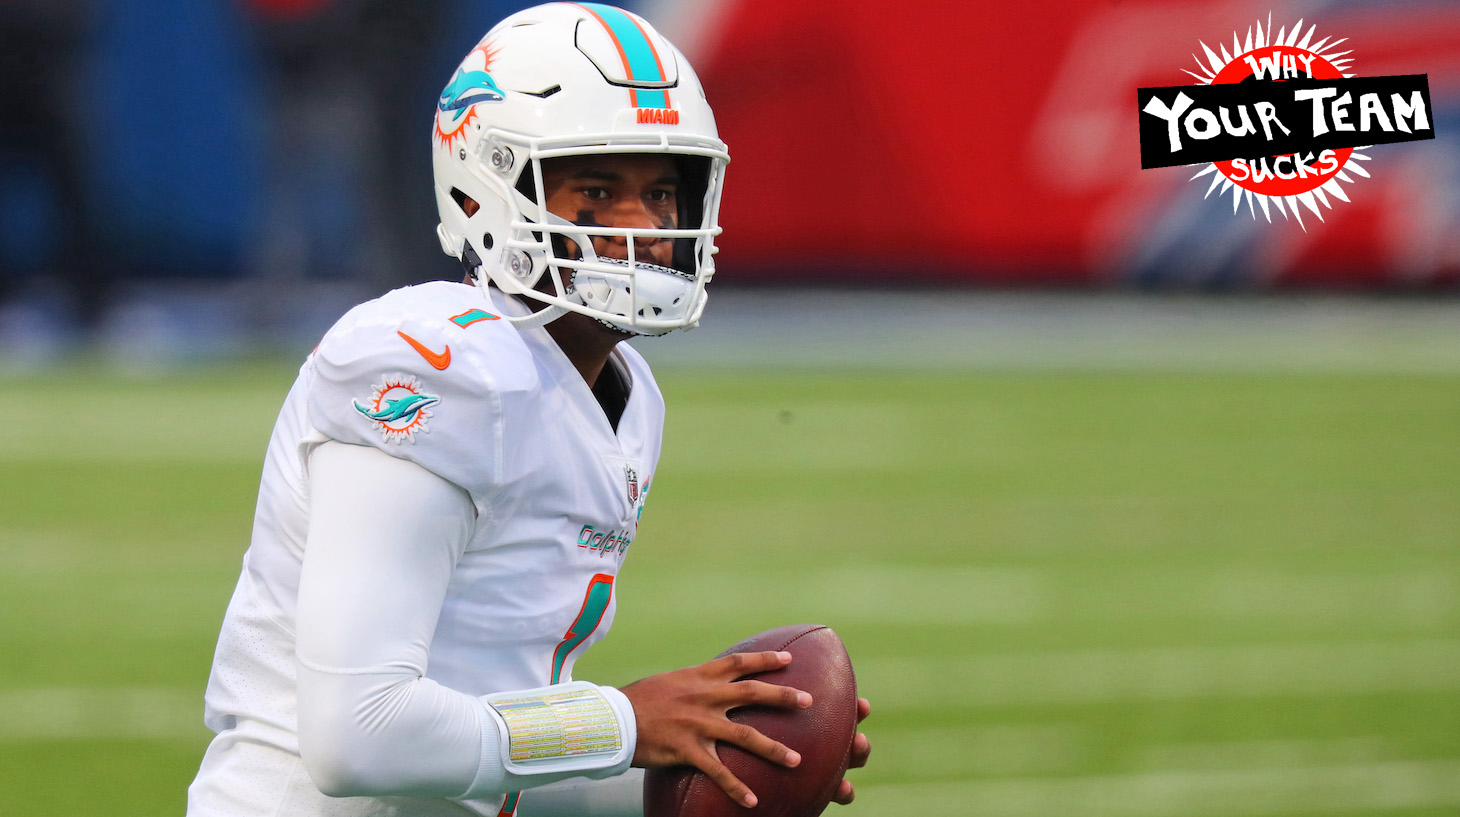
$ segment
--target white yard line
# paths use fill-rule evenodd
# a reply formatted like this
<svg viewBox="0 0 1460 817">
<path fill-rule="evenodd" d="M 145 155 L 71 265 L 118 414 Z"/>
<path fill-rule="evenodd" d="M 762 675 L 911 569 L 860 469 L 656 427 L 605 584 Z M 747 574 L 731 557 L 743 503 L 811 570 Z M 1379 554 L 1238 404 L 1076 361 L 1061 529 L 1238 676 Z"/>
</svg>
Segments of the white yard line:
<svg viewBox="0 0 1460 817">
<path fill-rule="evenodd" d="M 1027 623 L 1047 618 L 1051 589 L 1049 579 L 1038 570 L 949 566 L 945 567 L 911 567 L 888 564 L 836 568 L 791 575 L 785 583 L 769 582 L 756 573 L 732 571 L 674 571 L 655 577 L 655 605 L 677 611 L 677 616 L 721 619 L 724 613 L 716 606 L 702 604 L 704 598 L 738 598 L 748 609 L 764 603 L 785 611 L 786 616 L 806 615 L 829 622 L 869 621 L 884 624 L 967 624 L 985 622 L 1005 624 Z"/>
<path fill-rule="evenodd" d="M 6 690 L 0 691 L 0 742 L 46 739 L 205 739 L 209 733 L 202 723 L 202 688 L 188 690 L 156 687 L 126 688 L 53 688 Z"/>
<path fill-rule="evenodd" d="M 691 618 L 720 619 L 722 611 L 698 603 L 704 597 L 737 596 L 748 605 L 773 604 L 788 614 L 844 623 L 955 625 L 980 624 L 1002 625 L 1148 621 L 1154 617 L 1217 622 L 1268 622 L 1341 634 L 1358 624 L 1381 624 L 1409 631 L 1449 632 L 1460 604 L 1460 579 L 1431 571 L 1340 573 L 1226 569 L 1213 571 L 1203 566 L 1134 572 L 1021 568 L 931 567 L 878 564 L 854 567 L 835 567 L 789 578 L 781 585 L 754 573 L 733 571 L 671 571 L 653 576 L 656 604 Z"/>
<path fill-rule="evenodd" d="M 943 781 L 977 776 L 986 778 L 1038 776 L 1076 772 L 1088 768 L 1095 735 L 1090 727 L 1072 722 L 946 726 L 927 728 L 907 728 L 880 722 L 870 727 L 875 747 L 877 774 L 885 779 Z"/>
<path fill-rule="evenodd" d="M 1403 736 L 1395 734 L 1320 739 L 1282 738 L 1154 743 L 1132 747 L 1128 754 L 1131 766 L 1136 770 L 1150 772 L 1296 767 L 1342 764 L 1369 764 L 1394 761 L 1404 756 Z"/>
<path fill-rule="evenodd" d="M 1402 736 L 1376 734 L 1318 739 L 1294 737 L 1239 740 L 1164 742 L 1128 741 L 1117 747 L 1106 745 L 1096 727 L 1074 722 L 1040 722 L 915 728 L 879 722 L 873 730 L 877 754 L 876 773 L 880 778 L 904 781 L 927 781 L 935 785 L 959 780 L 1010 778 L 1052 778 L 1087 771 L 1101 753 L 1117 752 L 1117 763 L 1134 775 L 1365 765 L 1398 762 L 1406 757 Z"/>
<path fill-rule="evenodd" d="M 1450 691 L 1460 689 L 1460 640 L 1427 640 L 1421 641 L 1210 646 L 899 658 L 862 657 L 855 663 L 860 687 L 877 692 L 878 706 L 885 709 L 1097 703 L 1120 701 L 1254 698 L 1259 697 Z"/>
<path fill-rule="evenodd" d="M 1244 815 L 1316 814 L 1460 805 L 1460 759 L 1348 764 L 1292 768 L 1172 772 L 1065 778 L 1048 778 L 858 786 L 858 807 L 868 813 L 917 815 L 921 817 L 1147 817 L 1240 817 Z"/>
<path fill-rule="evenodd" d="M 1327 372 L 1460 372 L 1460 298 L 1394 299 L 1342 296 L 1245 296 L 1139 295 L 1111 292 L 1007 292 L 951 289 L 885 290 L 714 289 L 702 328 L 681 337 L 635 344 L 653 363 L 693 367 L 887 367 L 941 369 L 1022 369 Z"/>
</svg>

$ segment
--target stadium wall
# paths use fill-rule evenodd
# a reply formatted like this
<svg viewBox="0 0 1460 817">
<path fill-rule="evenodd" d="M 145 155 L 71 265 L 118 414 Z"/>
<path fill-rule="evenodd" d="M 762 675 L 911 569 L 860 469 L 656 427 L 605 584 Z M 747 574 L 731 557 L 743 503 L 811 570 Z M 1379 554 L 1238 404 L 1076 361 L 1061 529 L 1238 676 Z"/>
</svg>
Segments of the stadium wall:
<svg viewBox="0 0 1460 817">
<path fill-rule="evenodd" d="M 717 0 L 672 13 L 667 3 L 644 3 L 644 14 L 672 14 L 673 36 L 689 45 L 734 157 L 724 211 L 724 249 L 736 279 L 817 281 L 850 274 L 870 280 L 1045 285 L 1132 285 L 1218 287 L 1451 287 L 1460 278 L 1460 5 L 1452 2 L 1250 2 L 1246 0 L 1111 2 L 1036 0 L 997 4 L 938 0 L 913 4 L 892 0 Z M 1189 181 L 1197 168 L 1140 169 L 1136 88 L 1192 84 L 1193 55 L 1270 21 L 1274 27 L 1317 26 L 1318 37 L 1346 38 L 1358 75 L 1429 74 L 1437 140 L 1374 148 L 1369 178 L 1357 179 L 1349 202 L 1297 220 L 1234 209 L 1215 193 L 1204 200 L 1208 179 Z"/>
</svg>

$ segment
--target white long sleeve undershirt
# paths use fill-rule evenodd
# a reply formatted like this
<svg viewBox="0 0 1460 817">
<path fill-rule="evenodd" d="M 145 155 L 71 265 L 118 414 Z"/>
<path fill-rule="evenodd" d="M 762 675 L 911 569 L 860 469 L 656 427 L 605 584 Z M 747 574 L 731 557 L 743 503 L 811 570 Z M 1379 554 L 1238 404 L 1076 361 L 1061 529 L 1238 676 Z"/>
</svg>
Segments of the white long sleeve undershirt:
<svg viewBox="0 0 1460 817">
<path fill-rule="evenodd" d="M 642 817 L 644 811 L 643 796 L 644 769 L 633 768 L 621 775 L 603 779 L 574 778 L 553 783 L 533 790 L 522 798 L 516 817 Z"/>
<path fill-rule="evenodd" d="M 329 442 L 317 446 L 309 455 L 310 521 L 299 590 L 297 619 L 298 733 L 301 758 L 316 787 L 330 796 L 397 795 L 472 799 L 539 786 L 583 774 L 604 779 L 626 772 L 629 761 L 598 771 L 521 774 L 507 770 L 500 747 L 507 734 L 499 716 L 479 698 L 443 686 L 424 676 L 431 641 L 455 565 L 470 539 L 476 522 L 473 502 L 464 490 L 417 465 L 372 448 Z M 631 705 L 618 689 L 598 687 L 614 708 L 630 758 L 636 736 Z M 625 780 L 602 791 L 616 791 L 624 814 L 641 814 L 642 805 L 624 794 Z M 583 787 L 565 783 L 559 791 L 582 793 Z"/>
</svg>

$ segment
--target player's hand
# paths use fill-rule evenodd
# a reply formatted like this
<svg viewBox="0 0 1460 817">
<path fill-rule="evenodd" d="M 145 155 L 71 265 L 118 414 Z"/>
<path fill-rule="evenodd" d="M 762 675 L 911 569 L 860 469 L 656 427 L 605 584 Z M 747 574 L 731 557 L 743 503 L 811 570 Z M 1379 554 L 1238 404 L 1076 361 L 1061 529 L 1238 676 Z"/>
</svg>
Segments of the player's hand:
<svg viewBox="0 0 1460 817">
<path fill-rule="evenodd" d="M 857 733 L 852 745 L 848 768 L 860 768 L 866 765 L 871 752 L 870 741 L 865 733 Z M 832 801 L 844 805 L 850 804 L 855 797 L 855 791 L 853 785 L 849 780 L 842 779 Z M 870 702 L 864 698 L 859 698 L 857 703 L 858 707 L 858 724 L 870 714 Z"/>
<path fill-rule="evenodd" d="M 756 705 L 789 709 L 810 707 L 812 700 L 808 692 L 754 680 L 735 680 L 747 675 L 780 669 L 791 662 L 790 652 L 735 653 L 700 665 L 651 676 L 621 689 L 633 707 L 639 735 L 632 765 L 642 767 L 690 765 L 699 769 L 724 790 L 733 801 L 752 808 L 759 800 L 719 759 L 714 748 L 717 740 L 732 744 L 774 763 L 790 767 L 800 764 L 800 755 L 749 726 L 729 721 L 726 713 L 738 707 Z"/>
</svg>

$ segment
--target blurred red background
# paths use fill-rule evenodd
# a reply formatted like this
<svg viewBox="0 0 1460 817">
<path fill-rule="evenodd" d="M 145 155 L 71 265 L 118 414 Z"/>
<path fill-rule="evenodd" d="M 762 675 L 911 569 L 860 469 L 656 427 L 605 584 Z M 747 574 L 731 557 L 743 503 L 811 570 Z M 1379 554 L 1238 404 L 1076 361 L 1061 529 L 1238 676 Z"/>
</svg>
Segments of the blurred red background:
<svg viewBox="0 0 1460 817">
<path fill-rule="evenodd" d="M 718 7 L 692 54 L 734 157 L 723 216 L 725 252 L 740 280 L 815 279 L 831 272 L 874 280 L 1046 284 L 1440 286 L 1460 280 L 1460 141 L 1460 3 L 1100 1 L 1040 0 L 993 4 L 935 0 L 914 4 L 885 0 L 733 0 Z M 1371 177 L 1347 188 L 1352 201 L 1297 221 L 1232 212 L 1232 197 L 1201 199 L 1209 181 L 1187 182 L 1197 168 L 1139 169 L 1136 88 L 1192 83 L 1193 56 L 1269 20 L 1276 29 L 1317 26 L 1317 37 L 1349 38 L 1355 74 L 1428 73 L 1439 140 L 1372 149 Z"/>
</svg>

